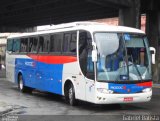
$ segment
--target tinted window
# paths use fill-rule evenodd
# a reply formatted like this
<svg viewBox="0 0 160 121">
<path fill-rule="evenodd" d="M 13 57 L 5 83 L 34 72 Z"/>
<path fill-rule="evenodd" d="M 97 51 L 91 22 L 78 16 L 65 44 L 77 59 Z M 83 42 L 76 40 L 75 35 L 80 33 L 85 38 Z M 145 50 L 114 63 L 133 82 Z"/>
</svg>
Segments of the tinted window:
<svg viewBox="0 0 160 121">
<path fill-rule="evenodd" d="M 39 39 L 39 49 L 38 47 L 39 52 L 48 52 L 49 48 L 49 46 L 50 36 L 48 35 L 43 35 L 45 36 L 40 36 Z"/>
<path fill-rule="evenodd" d="M 33 52 L 33 53 L 37 52 L 38 40 L 36 37 L 31 37 L 29 41 L 29 52 Z"/>
<path fill-rule="evenodd" d="M 70 44 L 70 51 L 72 52 L 76 52 L 76 46 L 77 34 L 76 33 L 72 33 L 72 38 Z"/>
<path fill-rule="evenodd" d="M 7 51 L 12 51 L 13 47 L 13 39 L 8 39 L 7 42 Z"/>
<path fill-rule="evenodd" d="M 63 33 L 57 33 L 53 35 L 51 35 L 50 48 L 50 52 L 61 52 L 61 47 L 63 39 Z"/>
<path fill-rule="evenodd" d="M 13 52 L 19 52 L 20 50 L 20 39 L 14 39 L 13 48 Z"/>
<path fill-rule="evenodd" d="M 69 44 L 71 40 L 71 34 L 70 33 L 66 33 L 64 36 L 63 47 L 63 52 L 69 52 L 70 51 L 69 46 Z"/>
<path fill-rule="evenodd" d="M 28 38 L 22 38 L 21 41 L 21 45 L 20 48 L 21 46 L 20 52 L 27 52 L 28 44 Z"/>
<path fill-rule="evenodd" d="M 76 39 L 77 35 L 76 37 L 76 32 L 71 32 L 69 33 L 65 33 L 64 35 L 63 48 L 63 52 L 71 52 L 76 53 Z"/>
<path fill-rule="evenodd" d="M 91 34 L 89 32 L 85 31 L 80 31 L 79 36 L 79 55 L 80 67 L 82 71 L 82 72 L 86 77 L 90 79 L 94 79 L 94 68 L 92 60 L 92 41 Z"/>
</svg>

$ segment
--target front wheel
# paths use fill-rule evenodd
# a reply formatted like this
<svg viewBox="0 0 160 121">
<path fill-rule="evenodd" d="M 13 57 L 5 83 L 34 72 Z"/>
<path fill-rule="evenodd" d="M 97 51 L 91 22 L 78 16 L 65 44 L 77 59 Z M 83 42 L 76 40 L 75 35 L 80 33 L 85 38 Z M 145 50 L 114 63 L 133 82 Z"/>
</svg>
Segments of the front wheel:
<svg viewBox="0 0 160 121">
<path fill-rule="evenodd" d="M 68 88 L 67 93 L 65 96 L 66 99 L 68 103 L 72 106 L 76 105 L 77 104 L 77 100 L 75 98 L 75 90 L 73 84 L 70 84 Z"/>
</svg>

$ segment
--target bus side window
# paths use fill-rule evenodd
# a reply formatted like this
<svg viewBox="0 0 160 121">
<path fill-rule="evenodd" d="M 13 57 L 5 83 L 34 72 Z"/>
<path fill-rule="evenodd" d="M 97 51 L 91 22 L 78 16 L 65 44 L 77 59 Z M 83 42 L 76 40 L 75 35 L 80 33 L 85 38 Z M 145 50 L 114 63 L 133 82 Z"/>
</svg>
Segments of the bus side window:
<svg viewBox="0 0 160 121">
<path fill-rule="evenodd" d="M 69 50 L 69 44 L 71 40 L 71 34 L 70 33 L 66 33 L 64 34 L 63 47 L 63 52 L 69 52 L 70 48 Z"/>
<path fill-rule="evenodd" d="M 13 49 L 13 39 L 8 39 L 7 42 L 7 51 L 11 51 L 12 53 Z"/>
<path fill-rule="evenodd" d="M 38 40 L 36 37 L 32 37 L 31 39 L 30 37 L 29 46 L 29 52 L 34 53 L 36 53 L 37 52 Z"/>
<path fill-rule="evenodd" d="M 33 38 L 30 38 L 29 41 L 29 51 L 30 53 L 33 45 Z"/>
<path fill-rule="evenodd" d="M 68 32 L 64 34 L 63 47 L 62 45 L 63 49 L 63 52 L 66 53 L 72 53 L 76 54 L 76 42 L 77 38 L 75 37 L 77 37 L 76 32 Z"/>
<path fill-rule="evenodd" d="M 21 46 L 20 52 L 27 52 L 28 44 L 28 38 L 22 38 L 21 41 L 21 45 L 20 48 Z"/>
<path fill-rule="evenodd" d="M 44 41 L 43 52 L 48 52 L 49 50 L 50 38 L 50 36 L 49 35 L 45 35 L 44 37 Z"/>
<path fill-rule="evenodd" d="M 39 43 L 38 52 L 42 52 L 42 53 L 50 51 L 49 50 L 49 42 L 50 40 L 48 35 L 43 35 L 45 36 L 40 36 L 39 39 Z"/>
<path fill-rule="evenodd" d="M 19 52 L 20 50 L 20 39 L 14 39 L 13 46 L 13 52 Z"/>
<path fill-rule="evenodd" d="M 44 38 L 45 37 L 41 36 L 39 38 L 39 43 L 38 52 L 44 52 L 44 49 L 43 51 L 44 47 Z"/>
<path fill-rule="evenodd" d="M 76 47 L 77 35 L 76 33 L 72 33 L 72 37 L 70 43 L 70 52 L 76 53 Z"/>
<path fill-rule="evenodd" d="M 51 35 L 50 38 L 50 52 L 54 52 L 54 35 Z"/>
<path fill-rule="evenodd" d="M 60 53 L 61 52 L 63 37 L 63 33 L 57 33 L 53 35 L 51 35 L 50 48 L 50 52 L 55 52 Z"/>
</svg>

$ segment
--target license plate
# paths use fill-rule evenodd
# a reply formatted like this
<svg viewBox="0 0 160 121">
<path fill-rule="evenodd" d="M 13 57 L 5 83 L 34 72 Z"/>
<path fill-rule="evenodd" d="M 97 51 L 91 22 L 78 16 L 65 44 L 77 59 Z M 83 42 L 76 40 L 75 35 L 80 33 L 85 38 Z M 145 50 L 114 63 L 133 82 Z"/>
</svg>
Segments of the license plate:
<svg viewBox="0 0 160 121">
<path fill-rule="evenodd" d="M 123 101 L 126 102 L 132 102 L 133 101 L 133 97 L 124 97 Z"/>
</svg>

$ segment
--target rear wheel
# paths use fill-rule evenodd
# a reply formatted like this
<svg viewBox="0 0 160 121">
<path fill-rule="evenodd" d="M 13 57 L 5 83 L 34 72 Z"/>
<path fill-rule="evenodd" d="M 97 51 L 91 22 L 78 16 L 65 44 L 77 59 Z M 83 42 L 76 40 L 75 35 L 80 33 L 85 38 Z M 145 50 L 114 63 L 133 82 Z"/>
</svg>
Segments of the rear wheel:
<svg viewBox="0 0 160 121">
<path fill-rule="evenodd" d="M 32 92 L 32 88 L 26 87 L 24 84 L 23 76 L 20 74 L 18 77 L 18 87 L 20 91 L 20 92 L 24 93 L 25 92 L 31 93 Z"/>
</svg>

